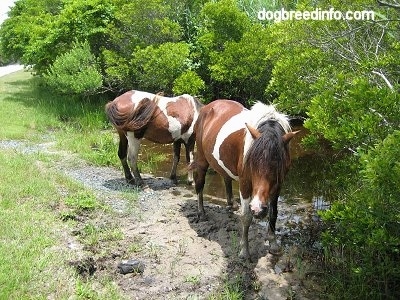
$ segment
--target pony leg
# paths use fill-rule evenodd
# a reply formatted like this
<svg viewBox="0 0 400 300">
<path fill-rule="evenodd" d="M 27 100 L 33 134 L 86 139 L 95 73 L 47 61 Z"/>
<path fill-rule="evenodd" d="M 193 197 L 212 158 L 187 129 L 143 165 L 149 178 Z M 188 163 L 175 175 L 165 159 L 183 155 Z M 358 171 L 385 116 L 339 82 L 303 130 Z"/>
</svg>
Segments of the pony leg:
<svg viewBox="0 0 400 300">
<path fill-rule="evenodd" d="M 194 175 L 195 183 L 195 190 L 197 195 L 198 203 L 198 219 L 201 220 L 205 220 L 206 216 L 203 203 L 203 191 L 205 183 L 205 178 L 208 167 L 208 162 L 205 167 L 200 167 L 198 164 L 196 170 L 197 170 L 195 176 Z"/>
<path fill-rule="evenodd" d="M 123 132 L 118 132 L 119 136 L 119 141 L 118 156 L 121 162 L 124 172 L 126 180 L 129 183 L 133 183 L 134 180 L 127 162 L 128 142 L 128 140 L 126 136 Z"/>
<path fill-rule="evenodd" d="M 232 183 L 232 179 L 228 177 L 224 177 L 225 188 L 226 194 L 227 204 L 227 208 L 228 210 L 232 210 L 233 208 L 233 203 L 232 198 L 233 200 Z"/>
<path fill-rule="evenodd" d="M 242 195 L 240 193 L 241 203 L 241 213 L 240 218 L 242 226 L 242 235 L 240 243 L 241 249 L 239 255 L 240 258 L 245 259 L 251 262 L 251 259 L 249 249 L 248 236 L 249 228 L 251 224 L 253 216 L 252 215 L 250 209 L 250 199 L 243 199 Z"/>
<path fill-rule="evenodd" d="M 271 200 L 269 204 L 269 222 L 267 232 L 267 239 L 268 239 L 270 243 L 270 247 L 269 251 L 271 254 L 278 255 L 281 253 L 281 248 L 278 244 L 276 238 L 275 232 L 276 228 L 277 214 L 277 206 L 279 194 L 279 191 L 272 196 L 271 195 Z"/>
<path fill-rule="evenodd" d="M 176 177 L 177 170 L 177 166 L 179 162 L 180 158 L 181 143 L 183 143 L 179 140 L 173 142 L 173 162 L 172 169 L 170 174 L 170 178 L 173 182 L 175 185 L 177 182 L 177 175 Z"/>
<path fill-rule="evenodd" d="M 189 138 L 189 139 L 187 143 L 185 145 L 186 158 L 186 162 L 188 167 L 191 166 L 194 160 L 194 157 L 193 152 L 194 154 L 195 139 L 193 135 Z M 189 167 L 188 174 L 187 185 L 192 185 L 194 180 L 193 173 L 193 169 L 190 169 Z"/>
<path fill-rule="evenodd" d="M 135 138 L 133 132 L 128 132 L 127 135 L 128 140 L 129 144 L 128 151 L 128 157 L 130 161 L 132 171 L 135 178 L 135 183 L 138 187 L 143 185 L 143 181 L 139 172 L 137 164 L 139 149 L 140 151 L 140 143 L 141 143 L 140 139 Z"/>
</svg>

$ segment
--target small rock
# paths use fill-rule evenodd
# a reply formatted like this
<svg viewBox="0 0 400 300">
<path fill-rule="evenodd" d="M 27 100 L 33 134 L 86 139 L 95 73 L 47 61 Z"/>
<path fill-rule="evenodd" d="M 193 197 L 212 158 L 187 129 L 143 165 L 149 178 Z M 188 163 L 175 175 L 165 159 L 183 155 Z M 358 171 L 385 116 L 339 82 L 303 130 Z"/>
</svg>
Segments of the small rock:
<svg viewBox="0 0 400 300">
<path fill-rule="evenodd" d="M 134 259 L 130 259 L 130 260 L 123 261 L 118 264 L 118 268 L 120 273 L 122 274 L 135 273 L 143 273 L 144 271 L 144 267 L 145 267 L 144 263 Z"/>
</svg>

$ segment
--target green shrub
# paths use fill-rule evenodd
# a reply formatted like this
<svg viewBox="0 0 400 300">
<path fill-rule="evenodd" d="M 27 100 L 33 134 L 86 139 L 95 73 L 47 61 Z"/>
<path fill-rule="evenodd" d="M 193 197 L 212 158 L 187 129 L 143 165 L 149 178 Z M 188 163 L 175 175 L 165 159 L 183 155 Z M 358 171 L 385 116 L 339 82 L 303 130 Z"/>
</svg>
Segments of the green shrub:
<svg viewBox="0 0 400 300">
<path fill-rule="evenodd" d="M 361 182 L 353 186 L 345 201 L 339 201 L 333 204 L 332 208 L 322 214 L 323 219 L 331 226 L 323 235 L 323 241 L 326 251 L 328 265 L 334 270 L 333 274 L 332 291 L 343 298 L 353 298 L 355 294 L 357 299 L 399 299 L 400 292 L 397 288 L 400 283 L 400 213 L 399 205 L 400 197 L 400 164 L 398 160 L 400 153 L 400 131 L 396 131 L 367 153 L 361 154 Z"/>
<path fill-rule="evenodd" d="M 188 70 L 180 75 L 179 77 L 175 79 L 173 89 L 174 94 L 179 95 L 177 94 L 182 94 L 187 93 L 193 95 L 199 95 L 205 88 L 205 84 L 203 80 L 193 71 L 192 70 Z"/>
<path fill-rule="evenodd" d="M 131 64 L 133 68 L 132 72 L 136 83 L 136 88 L 146 90 L 157 92 L 158 91 L 164 91 L 171 94 L 173 81 L 189 68 L 188 64 L 189 50 L 189 45 L 183 42 L 175 43 L 168 42 L 156 47 L 152 46 L 149 46 L 143 49 L 138 48 L 133 54 Z"/>
<path fill-rule="evenodd" d="M 75 43 L 72 49 L 68 52 L 59 56 L 44 76 L 44 80 L 51 88 L 60 93 L 65 94 L 77 94 L 90 95 L 98 93 L 102 85 L 102 76 L 99 71 L 96 59 L 90 50 L 90 45 L 86 42 L 82 43 Z"/>
</svg>

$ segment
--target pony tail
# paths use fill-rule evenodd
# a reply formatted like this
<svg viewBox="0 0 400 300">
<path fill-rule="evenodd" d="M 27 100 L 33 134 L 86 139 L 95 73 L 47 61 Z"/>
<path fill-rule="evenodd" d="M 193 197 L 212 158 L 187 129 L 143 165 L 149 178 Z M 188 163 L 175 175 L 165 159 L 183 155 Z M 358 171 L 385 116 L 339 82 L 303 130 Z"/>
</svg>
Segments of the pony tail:
<svg viewBox="0 0 400 300">
<path fill-rule="evenodd" d="M 122 115 L 119 112 L 117 106 L 117 102 L 115 101 L 111 101 L 107 103 L 105 107 L 105 111 L 109 121 L 118 129 L 124 122 L 123 121 Z"/>
<path fill-rule="evenodd" d="M 153 115 L 155 110 L 157 107 L 157 103 L 148 98 L 145 98 L 139 102 L 137 106 L 133 109 L 132 110 L 130 116 L 124 126 L 130 131 L 133 131 L 141 129 L 149 122 Z"/>
<path fill-rule="evenodd" d="M 114 126 L 117 130 L 128 131 L 133 131 L 142 129 L 150 120 L 153 115 L 156 108 L 157 108 L 157 104 L 149 98 L 144 98 L 135 106 L 131 105 L 128 109 L 121 110 L 118 106 L 118 101 L 113 101 L 106 104 L 106 113 L 110 121 Z"/>
</svg>

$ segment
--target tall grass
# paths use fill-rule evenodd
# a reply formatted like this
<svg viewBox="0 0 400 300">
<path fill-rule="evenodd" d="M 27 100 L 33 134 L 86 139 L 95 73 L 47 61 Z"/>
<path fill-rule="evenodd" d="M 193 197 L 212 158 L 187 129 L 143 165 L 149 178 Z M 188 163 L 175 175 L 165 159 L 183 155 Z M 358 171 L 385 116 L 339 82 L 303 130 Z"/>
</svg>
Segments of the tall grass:
<svg viewBox="0 0 400 300">
<path fill-rule="evenodd" d="M 66 150 L 79 153 L 94 164 L 119 165 L 116 155 L 116 142 L 111 130 L 106 130 L 111 128 L 106 119 L 104 111 L 104 104 L 109 100 L 104 97 L 97 99 L 80 99 L 69 96 L 61 96 L 42 88 L 40 80 L 25 72 L 20 71 L 7 76 L 0 79 L 1 104 L 0 117 L 4 129 L 0 134 L 0 139 L 42 139 L 51 134 L 55 136 L 59 146 Z"/>
</svg>

